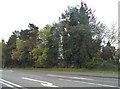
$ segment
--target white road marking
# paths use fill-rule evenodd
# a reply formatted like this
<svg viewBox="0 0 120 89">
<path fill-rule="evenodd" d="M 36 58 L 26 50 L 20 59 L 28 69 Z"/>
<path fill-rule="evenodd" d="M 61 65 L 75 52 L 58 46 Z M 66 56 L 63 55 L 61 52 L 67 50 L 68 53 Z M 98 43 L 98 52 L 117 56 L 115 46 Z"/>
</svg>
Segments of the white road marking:
<svg viewBox="0 0 120 89">
<path fill-rule="evenodd" d="M 66 76 L 55 75 L 51 74 L 47 74 L 47 76 L 55 77 L 59 77 L 66 78 Z"/>
<path fill-rule="evenodd" d="M 35 75 L 29 74 L 28 73 L 27 76 L 37 77 L 42 78 L 42 76 Z M 27 75 L 26 74 L 18 73 L 20 75 L 25 76 Z"/>
<path fill-rule="evenodd" d="M 23 87 L 19 85 L 6 80 L 0 79 L 0 81 L 10 84 L 17 87 Z"/>
<path fill-rule="evenodd" d="M 116 86 L 109 85 L 101 84 L 93 83 L 87 82 L 80 82 L 83 83 L 89 84 L 102 86 L 107 87 L 118 87 Z"/>
<path fill-rule="evenodd" d="M 77 79 L 88 80 L 94 80 L 92 79 L 86 78 L 74 77 L 70 77 L 68 78 Z"/>
<path fill-rule="evenodd" d="M 8 84 L 1 81 L 0 82 L 1 83 L 7 86 L 8 87 L 12 87 L 13 89 L 13 86 Z"/>
<path fill-rule="evenodd" d="M 67 81 L 71 81 L 73 80 L 64 79 L 60 79 L 59 80 Z"/>
<path fill-rule="evenodd" d="M 67 81 L 71 81 L 75 82 L 88 84 L 101 86 L 106 87 L 118 87 L 116 86 L 109 85 L 96 83 L 86 82 L 76 81 L 65 79 L 58 79 L 60 80 Z"/>
<path fill-rule="evenodd" d="M 41 85 L 48 87 L 59 87 L 57 86 L 56 86 L 51 83 L 52 84 L 48 83 L 47 84 L 45 83 L 41 83 Z"/>
<path fill-rule="evenodd" d="M 54 84 L 49 82 L 38 80 L 29 78 L 23 77 L 22 78 L 22 79 L 32 81 L 36 82 L 40 82 L 43 86 L 50 87 L 59 87 L 54 85 L 52 85 Z"/>
<path fill-rule="evenodd" d="M 47 76 L 55 77 L 66 78 L 75 79 L 88 80 L 94 80 L 92 79 L 87 78 L 75 77 L 69 77 L 65 76 L 57 75 L 48 74 Z"/>
</svg>

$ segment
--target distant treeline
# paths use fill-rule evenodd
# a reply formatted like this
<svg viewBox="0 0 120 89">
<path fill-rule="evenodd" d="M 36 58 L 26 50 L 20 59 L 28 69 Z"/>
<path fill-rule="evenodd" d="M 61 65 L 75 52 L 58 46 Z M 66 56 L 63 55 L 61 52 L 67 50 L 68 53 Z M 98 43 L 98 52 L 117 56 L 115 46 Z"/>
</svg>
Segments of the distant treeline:
<svg viewBox="0 0 120 89">
<path fill-rule="evenodd" d="M 83 2 L 81 2 L 81 4 L 74 7 L 68 7 L 68 8 L 64 13 L 63 12 L 59 18 L 59 22 L 51 25 L 46 25 L 44 28 L 40 29 L 35 25 L 29 22 L 28 29 L 23 30 L 19 31 L 14 31 L 7 42 L 4 42 L 4 40 L 2 40 L 2 58 L 3 68 L 6 67 L 39 67 L 50 68 L 54 67 L 65 68 L 81 68 L 98 69 L 102 69 L 100 68 L 107 69 L 116 69 L 117 67 L 118 62 L 119 58 L 118 49 L 117 49 L 113 46 L 112 45 L 112 40 L 116 40 L 114 32 L 113 34 L 112 32 L 111 39 L 103 40 L 108 37 L 105 34 L 106 30 L 106 26 L 102 23 L 96 21 L 96 18 L 93 11 Z"/>
</svg>

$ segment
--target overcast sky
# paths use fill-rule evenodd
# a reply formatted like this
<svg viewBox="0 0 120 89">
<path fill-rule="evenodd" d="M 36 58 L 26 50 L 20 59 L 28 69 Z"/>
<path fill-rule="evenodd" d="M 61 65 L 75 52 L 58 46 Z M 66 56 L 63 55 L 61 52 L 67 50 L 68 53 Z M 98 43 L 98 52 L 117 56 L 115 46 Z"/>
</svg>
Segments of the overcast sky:
<svg viewBox="0 0 120 89">
<path fill-rule="evenodd" d="M 37 26 L 39 27 L 43 27 L 47 24 L 52 24 L 50 23 L 57 22 L 58 20 L 58 18 L 64 10 L 66 10 L 68 6 L 75 6 L 78 4 L 80 4 L 81 0 L 4 0 L 0 0 L 0 41 L 3 37 L 4 40 L 5 38 L 6 42 L 14 30 L 19 30 L 19 32 L 22 28 L 23 30 L 26 29 L 29 23 L 33 23 Z M 82 0 L 83 1 L 87 3 L 87 4 L 91 9 L 96 11 L 95 14 L 95 15 L 98 19 L 98 20 L 103 22 L 109 26 L 114 22 L 118 22 L 118 1 L 120 1 L 120 0 Z"/>
</svg>

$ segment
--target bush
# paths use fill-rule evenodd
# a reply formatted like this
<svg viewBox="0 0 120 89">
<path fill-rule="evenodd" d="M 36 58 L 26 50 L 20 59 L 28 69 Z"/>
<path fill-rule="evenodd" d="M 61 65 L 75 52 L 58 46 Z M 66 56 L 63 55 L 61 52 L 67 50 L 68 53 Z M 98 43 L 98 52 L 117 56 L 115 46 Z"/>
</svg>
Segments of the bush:
<svg viewBox="0 0 120 89">
<path fill-rule="evenodd" d="M 87 62 L 86 64 L 86 68 L 89 69 L 102 70 L 108 70 L 117 71 L 118 69 L 118 64 L 111 60 L 106 60 L 108 61 L 101 59 L 103 58 L 93 58 L 93 59 Z"/>
<path fill-rule="evenodd" d="M 97 70 L 110 70 L 117 71 L 118 69 L 118 65 L 110 61 L 104 61 L 103 63 L 98 65 Z"/>
<path fill-rule="evenodd" d="M 96 69 L 100 63 L 101 64 L 103 61 L 104 60 L 100 58 L 96 58 L 94 57 L 93 59 L 88 61 L 87 63 L 86 61 L 86 68 L 91 69 Z"/>
</svg>

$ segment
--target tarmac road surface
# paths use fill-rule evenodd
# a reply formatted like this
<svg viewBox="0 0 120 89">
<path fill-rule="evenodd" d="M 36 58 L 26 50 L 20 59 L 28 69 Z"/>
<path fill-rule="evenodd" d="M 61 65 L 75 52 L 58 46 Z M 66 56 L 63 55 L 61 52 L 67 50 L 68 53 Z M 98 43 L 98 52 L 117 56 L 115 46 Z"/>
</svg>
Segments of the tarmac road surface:
<svg viewBox="0 0 120 89">
<path fill-rule="evenodd" d="M 102 89 L 102 87 L 105 87 L 109 89 L 118 89 L 118 80 L 116 75 L 113 75 L 113 77 L 109 75 L 101 74 L 96 74 L 97 75 L 96 77 L 95 74 L 95 73 L 91 74 L 92 73 L 79 73 L 63 72 L 54 72 L 46 71 L 30 70 L 14 70 L 16 69 L 11 70 L 11 69 L 8 70 L 4 69 L 6 70 L 1 70 L 0 72 L 2 75 L 2 77 L 0 79 L 0 84 L 2 85 L 3 89 L 6 88 L 11 89 L 9 88 L 14 89 L 23 89 L 36 88 L 49 87 L 53 88 L 54 86 L 54 88 L 67 87 L 90 87 L 88 88 L 93 87 L 101 87 L 101 88 Z M 92 75 L 95 75 L 93 77 Z"/>
</svg>

